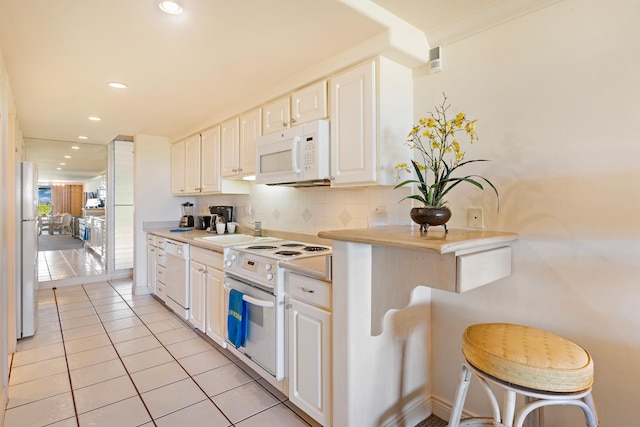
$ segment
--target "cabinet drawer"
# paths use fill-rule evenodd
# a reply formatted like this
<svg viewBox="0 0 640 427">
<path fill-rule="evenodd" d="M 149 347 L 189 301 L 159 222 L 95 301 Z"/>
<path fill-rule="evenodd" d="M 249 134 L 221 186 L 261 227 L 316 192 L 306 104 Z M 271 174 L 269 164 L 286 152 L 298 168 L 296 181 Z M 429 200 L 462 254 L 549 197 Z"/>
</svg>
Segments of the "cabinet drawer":
<svg viewBox="0 0 640 427">
<path fill-rule="evenodd" d="M 290 297 L 315 305 L 331 309 L 331 283 L 291 272 L 287 272 L 287 279 L 288 293 Z"/>
<path fill-rule="evenodd" d="M 190 259 L 198 262 L 202 264 L 216 268 L 222 271 L 223 267 L 223 253 L 211 250 L 208 250 L 192 246 L 190 252 Z"/>
<path fill-rule="evenodd" d="M 165 249 L 166 245 L 166 241 L 167 239 L 157 236 L 156 237 L 156 245 L 158 248 Z"/>
<path fill-rule="evenodd" d="M 166 265 L 166 255 L 164 250 L 159 248 L 158 248 L 156 252 L 156 264 L 160 266 L 165 267 Z"/>
<path fill-rule="evenodd" d="M 154 246 L 156 246 L 156 235 L 147 233 L 147 244 Z"/>
<path fill-rule="evenodd" d="M 157 264 L 156 265 L 156 280 L 160 282 L 166 283 L 166 270 L 164 266 Z"/>
<path fill-rule="evenodd" d="M 457 281 L 456 292 L 464 292 L 511 275 L 511 247 L 502 247 L 494 249 L 463 255 L 457 257 Z"/>
<path fill-rule="evenodd" d="M 157 281 L 156 284 L 156 296 L 163 301 L 165 301 L 166 297 L 166 285 Z"/>
</svg>

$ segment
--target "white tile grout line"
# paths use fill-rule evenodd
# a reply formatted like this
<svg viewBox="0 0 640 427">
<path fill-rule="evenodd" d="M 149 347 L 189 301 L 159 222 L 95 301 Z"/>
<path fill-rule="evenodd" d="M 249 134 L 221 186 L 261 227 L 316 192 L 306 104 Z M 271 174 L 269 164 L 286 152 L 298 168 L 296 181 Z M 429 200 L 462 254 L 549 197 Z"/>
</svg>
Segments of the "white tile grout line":
<svg viewBox="0 0 640 427">
<path fill-rule="evenodd" d="M 60 328 L 61 335 L 66 367 L 67 369 L 67 373 L 72 400 L 76 421 L 77 426 L 79 426 L 79 422 L 76 402 L 75 398 L 75 394 L 73 390 L 73 386 L 71 376 L 71 372 L 68 361 L 67 352 L 66 346 L 64 338 L 64 330 L 63 332 L 60 316 L 59 306 L 58 304 L 56 290 L 58 289 L 54 287 L 52 290 L 53 291 L 54 299 L 56 306 L 56 311 Z"/>
<path fill-rule="evenodd" d="M 159 340 L 155 333 L 148 327 L 147 323 L 143 320 L 129 303 L 115 287 L 108 282 L 111 287 L 122 299 L 142 323 L 149 332 L 159 343 L 163 349 L 165 349 L 172 358 L 180 367 L 200 390 L 201 390 L 208 400 L 214 405 L 231 425 L 233 425 L 233 423 L 207 394 L 205 390 L 197 383 L 190 373 L 186 370 L 175 356 L 168 350 L 163 342 Z M 156 425 L 155 420 L 149 410 L 141 395 L 142 395 L 135 384 L 128 369 L 124 363 L 118 351 L 105 328 L 104 327 L 104 323 L 98 314 L 101 324 L 105 330 L 109 339 L 132 383 L 155 426 Z M 164 415 L 162 416 L 164 417 L 193 405 L 189 405 Z M 174 316 L 177 318 L 183 323 L 191 328 L 180 317 Z M 91 297 L 87 294 L 87 296 L 95 310 Z M 194 403 L 195 404 L 199 403 L 202 401 Z M 169 385 L 168 383 L 163 386 Z"/>
<path fill-rule="evenodd" d="M 234 424 L 213 400 L 213 396 L 208 396 L 204 389 L 198 384 L 190 373 L 186 370 L 175 356 L 167 349 L 165 345 L 148 326 L 124 297 L 120 291 L 112 285 L 111 281 L 107 281 L 107 283 L 127 305 L 150 333 L 178 364 L 193 382 L 229 422 L 232 427 Z M 194 330 L 197 336 L 203 339 L 224 356 L 228 358 L 231 362 L 251 377 L 252 381 L 276 399 L 276 403 L 248 417 L 237 421 L 238 423 L 276 406 L 280 404 L 284 404 L 288 399 L 280 400 L 280 397 L 273 394 L 269 389 L 264 386 L 245 369 L 243 364 L 236 363 L 237 361 L 230 358 L 219 349 L 216 343 L 211 342 L 207 337 L 202 335 L 198 330 Z M 141 401 L 154 425 L 156 425 L 155 421 L 139 391 L 120 355 L 104 325 L 104 322 L 95 309 L 92 298 L 88 293 L 84 285 L 80 285 L 83 292 L 88 299 L 102 326 L 112 346 L 124 368 Z M 56 312 L 59 324 L 68 376 L 76 421 L 79 427 L 79 416 L 76 405 L 75 396 L 67 355 L 66 343 L 64 339 L 64 332 L 61 321 L 57 293 L 57 288 L 53 287 L 52 289 L 56 306 Z M 200 401 L 166 414 L 159 418 L 164 417 L 199 403 L 203 401 Z M 180 317 L 169 311 L 176 319 L 180 320 L 183 324 L 191 329 L 194 329 Z M 285 404 L 284 406 L 303 422 L 309 424 L 294 411 Z M 118 401 L 103 406 L 107 406 L 120 402 Z M 11 357 L 10 374 L 13 362 Z M 233 388 L 241 387 L 246 384 L 243 384 Z M 92 411 L 101 408 L 101 407 L 92 409 Z M 24 405 L 29 404 L 34 402 L 29 402 Z M 153 295 L 152 298 L 157 300 Z"/>
</svg>

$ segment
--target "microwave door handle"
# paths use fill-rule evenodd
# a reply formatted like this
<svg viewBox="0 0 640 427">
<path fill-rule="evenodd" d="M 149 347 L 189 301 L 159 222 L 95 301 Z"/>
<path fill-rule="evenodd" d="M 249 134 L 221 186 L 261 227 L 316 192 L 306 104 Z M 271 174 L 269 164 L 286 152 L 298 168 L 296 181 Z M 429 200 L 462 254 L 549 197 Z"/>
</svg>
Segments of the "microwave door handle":
<svg viewBox="0 0 640 427">
<path fill-rule="evenodd" d="M 270 307 L 268 308 L 274 307 L 274 303 L 271 301 L 266 301 L 254 298 L 247 295 L 243 295 L 242 299 L 250 304 L 263 307 Z"/>
<path fill-rule="evenodd" d="M 301 141 L 301 137 L 297 136 L 293 138 L 292 151 L 292 168 L 295 173 L 301 173 L 301 170 L 298 165 L 298 146 Z"/>
</svg>

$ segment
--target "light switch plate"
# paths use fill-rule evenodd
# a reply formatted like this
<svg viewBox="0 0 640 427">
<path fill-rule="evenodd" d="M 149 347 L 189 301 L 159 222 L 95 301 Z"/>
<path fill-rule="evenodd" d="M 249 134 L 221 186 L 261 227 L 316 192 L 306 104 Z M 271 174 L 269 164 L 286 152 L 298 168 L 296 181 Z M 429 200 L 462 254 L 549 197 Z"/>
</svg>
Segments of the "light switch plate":
<svg viewBox="0 0 640 427">
<path fill-rule="evenodd" d="M 483 213 L 481 208 L 468 208 L 468 227 L 473 228 L 484 228 L 483 221 Z"/>
</svg>

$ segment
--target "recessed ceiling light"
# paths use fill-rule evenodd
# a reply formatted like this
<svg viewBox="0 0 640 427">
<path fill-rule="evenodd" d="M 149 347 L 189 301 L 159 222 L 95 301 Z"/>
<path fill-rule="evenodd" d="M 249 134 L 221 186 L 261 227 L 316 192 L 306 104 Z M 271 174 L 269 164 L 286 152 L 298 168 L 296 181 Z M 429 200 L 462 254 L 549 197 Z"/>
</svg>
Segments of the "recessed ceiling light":
<svg viewBox="0 0 640 427">
<path fill-rule="evenodd" d="M 65 155 L 64 158 L 67 159 L 71 159 L 71 156 L 69 155 Z"/>
<path fill-rule="evenodd" d="M 176 15 L 182 13 L 182 7 L 177 2 L 173 1 L 161 1 L 159 4 L 159 8 L 164 12 L 170 14 Z"/>
<path fill-rule="evenodd" d="M 72 146 L 71 148 L 75 150 L 79 150 L 81 148 L 78 146 Z"/>
<path fill-rule="evenodd" d="M 63 169 L 59 167 L 57 168 L 55 169 L 57 170 L 61 170 Z"/>
<path fill-rule="evenodd" d="M 81 135 L 77 137 L 79 138 L 77 139 L 85 140 L 89 139 L 87 138 L 89 137 Z M 75 149 L 77 149 L 80 147 L 75 147 Z M 72 148 L 74 148 L 73 146 Z"/>
<path fill-rule="evenodd" d="M 94 116 L 90 116 L 88 119 L 92 121 L 100 121 L 101 119 L 100 117 Z"/>
<path fill-rule="evenodd" d="M 128 87 L 126 84 L 119 82 L 110 82 L 106 84 L 112 88 L 123 89 L 124 89 Z"/>
<path fill-rule="evenodd" d="M 67 164 L 63 162 L 60 162 L 59 165 L 64 166 Z"/>
</svg>

